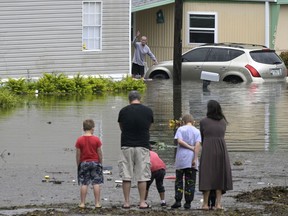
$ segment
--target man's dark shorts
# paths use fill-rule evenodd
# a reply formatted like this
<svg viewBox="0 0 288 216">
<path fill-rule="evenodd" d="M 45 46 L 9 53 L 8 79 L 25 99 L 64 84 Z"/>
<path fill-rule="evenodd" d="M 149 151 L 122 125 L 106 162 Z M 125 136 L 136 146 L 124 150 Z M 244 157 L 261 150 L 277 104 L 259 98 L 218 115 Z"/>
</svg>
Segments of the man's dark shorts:
<svg viewBox="0 0 288 216">
<path fill-rule="evenodd" d="M 101 165 L 97 162 L 81 162 L 78 168 L 78 181 L 79 185 L 86 185 L 93 184 L 91 185 L 100 184 L 104 182 L 103 175 L 103 170 L 102 165 Z"/>
<path fill-rule="evenodd" d="M 136 75 L 140 75 L 142 78 L 144 75 L 144 66 L 139 65 L 134 63 L 132 63 L 132 74 L 134 78 Z"/>
</svg>

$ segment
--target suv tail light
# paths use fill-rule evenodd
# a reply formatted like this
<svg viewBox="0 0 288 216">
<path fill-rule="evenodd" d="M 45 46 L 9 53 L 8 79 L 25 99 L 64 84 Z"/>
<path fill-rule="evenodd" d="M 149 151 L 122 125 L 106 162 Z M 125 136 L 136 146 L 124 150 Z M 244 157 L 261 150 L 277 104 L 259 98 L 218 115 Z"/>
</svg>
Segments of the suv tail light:
<svg viewBox="0 0 288 216">
<path fill-rule="evenodd" d="M 247 68 L 253 77 L 261 77 L 258 71 L 252 66 L 248 64 L 245 66 Z"/>
</svg>

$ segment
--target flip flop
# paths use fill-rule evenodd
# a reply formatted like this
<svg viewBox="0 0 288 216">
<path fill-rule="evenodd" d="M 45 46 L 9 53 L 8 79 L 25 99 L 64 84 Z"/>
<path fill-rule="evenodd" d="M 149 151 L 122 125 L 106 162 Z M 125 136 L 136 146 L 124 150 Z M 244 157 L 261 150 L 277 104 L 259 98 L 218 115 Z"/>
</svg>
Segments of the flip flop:
<svg viewBox="0 0 288 216">
<path fill-rule="evenodd" d="M 102 208 L 102 205 L 98 206 L 95 206 L 95 209 L 99 209 Z"/>
<path fill-rule="evenodd" d="M 82 209 L 86 208 L 85 207 L 85 205 L 83 205 L 79 204 L 78 207 Z"/>
<path fill-rule="evenodd" d="M 146 205 L 148 206 L 142 207 L 144 206 L 139 206 L 139 209 L 148 209 L 152 207 L 148 204 Z"/>
<path fill-rule="evenodd" d="M 130 206 L 128 206 L 122 205 L 122 208 L 125 209 L 130 209 Z"/>
</svg>

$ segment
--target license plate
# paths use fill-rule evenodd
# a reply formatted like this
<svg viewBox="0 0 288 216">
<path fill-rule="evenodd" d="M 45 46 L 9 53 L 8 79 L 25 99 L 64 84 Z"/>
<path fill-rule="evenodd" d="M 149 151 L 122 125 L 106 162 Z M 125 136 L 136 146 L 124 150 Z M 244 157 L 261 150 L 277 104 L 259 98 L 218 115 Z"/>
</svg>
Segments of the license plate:
<svg viewBox="0 0 288 216">
<path fill-rule="evenodd" d="M 281 76 L 282 74 L 282 70 L 280 69 L 272 69 L 271 71 L 270 69 L 270 74 L 273 76 Z"/>
</svg>

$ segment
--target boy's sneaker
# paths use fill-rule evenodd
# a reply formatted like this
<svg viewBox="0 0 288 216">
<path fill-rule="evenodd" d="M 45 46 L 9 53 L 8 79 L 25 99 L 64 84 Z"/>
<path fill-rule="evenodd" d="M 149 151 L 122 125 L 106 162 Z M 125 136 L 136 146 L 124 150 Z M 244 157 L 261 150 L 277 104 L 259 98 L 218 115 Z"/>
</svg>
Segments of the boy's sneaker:
<svg viewBox="0 0 288 216">
<path fill-rule="evenodd" d="M 161 205 L 161 207 L 166 207 L 166 202 L 162 202 Z"/>
<path fill-rule="evenodd" d="M 181 202 L 176 202 L 170 207 L 173 209 L 175 209 L 181 207 Z"/>
<path fill-rule="evenodd" d="M 191 208 L 191 204 L 186 202 L 184 205 L 185 210 L 186 209 L 190 209 Z"/>
</svg>

